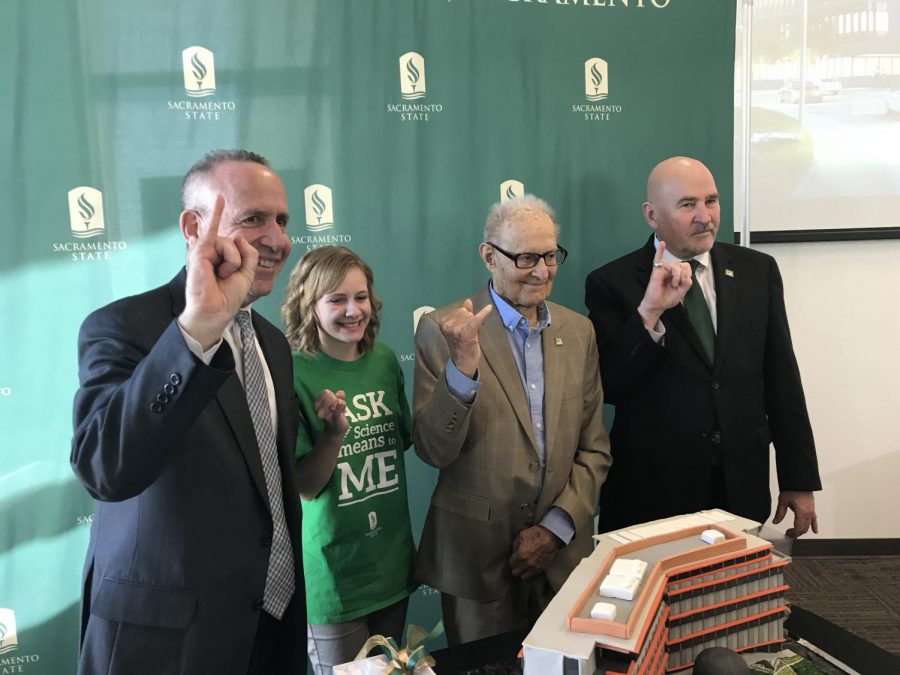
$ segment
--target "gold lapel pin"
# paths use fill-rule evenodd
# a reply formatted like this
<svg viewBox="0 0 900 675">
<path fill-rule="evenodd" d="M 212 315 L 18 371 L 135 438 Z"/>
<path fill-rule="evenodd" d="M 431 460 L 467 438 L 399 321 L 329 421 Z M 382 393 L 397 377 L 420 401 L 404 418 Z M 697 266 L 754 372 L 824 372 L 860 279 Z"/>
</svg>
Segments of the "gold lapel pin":
<svg viewBox="0 0 900 675">
<path fill-rule="evenodd" d="M 559 337 L 556 337 L 555 340 L 555 345 L 558 346 L 563 346 L 564 342 L 563 343 L 563 338 Z"/>
<path fill-rule="evenodd" d="M 734 274 L 733 270 L 726 268 L 724 272 L 725 276 L 734 278 Z"/>
</svg>

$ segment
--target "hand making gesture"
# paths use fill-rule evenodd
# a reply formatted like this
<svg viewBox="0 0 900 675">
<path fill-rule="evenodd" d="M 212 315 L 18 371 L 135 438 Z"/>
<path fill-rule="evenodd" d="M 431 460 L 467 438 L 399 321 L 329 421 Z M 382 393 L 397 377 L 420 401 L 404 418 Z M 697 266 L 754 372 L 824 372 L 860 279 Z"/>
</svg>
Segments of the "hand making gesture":
<svg viewBox="0 0 900 675">
<path fill-rule="evenodd" d="M 644 324 L 648 329 L 655 329 L 661 315 L 667 310 L 682 302 L 683 298 L 692 285 L 692 271 L 689 263 L 676 261 L 664 263 L 663 259 L 666 248 L 665 242 L 660 241 L 653 263 L 653 267 L 644 296 L 638 308 Z"/>
<path fill-rule="evenodd" d="M 334 392 L 328 389 L 324 389 L 319 393 L 314 402 L 313 406 L 317 416 L 324 424 L 323 433 L 335 438 L 343 439 L 349 427 L 349 423 L 344 413 L 346 407 L 345 392 L 341 390 Z"/>
<path fill-rule="evenodd" d="M 482 324 L 492 309 L 492 304 L 485 305 L 477 314 L 473 312 L 472 300 L 466 297 L 461 306 L 445 317 L 440 323 L 439 327 L 449 347 L 451 360 L 461 373 L 470 378 L 474 378 L 481 356 L 479 334 Z"/>
<path fill-rule="evenodd" d="M 184 330 L 207 349 L 219 340 L 228 324 L 246 301 L 254 279 L 258 258 L 258 252 L 239 234 L 228 237 L 220 236 L 218 232 L 225 204 L 222 196 L 218 194 L 210 218 L 204 218 L 198 211 L 187 211 L 182 214 L 182 228 L 188 242 L 186 295 L 185 309 L 179 317 L 179 322 Z"/>
</svg>

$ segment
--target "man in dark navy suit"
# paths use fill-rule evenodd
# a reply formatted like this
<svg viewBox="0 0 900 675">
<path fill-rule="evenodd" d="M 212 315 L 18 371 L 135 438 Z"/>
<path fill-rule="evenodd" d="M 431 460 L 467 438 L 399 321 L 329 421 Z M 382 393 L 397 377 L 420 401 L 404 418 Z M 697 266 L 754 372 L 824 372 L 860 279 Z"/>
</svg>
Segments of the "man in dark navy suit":
<svg viewBox="0 0 900 675">
<path fill-rule="evenodd" d="M 655 167 L 649 177 L 643 215 L 654 233 L 643 247 L 592 272 L 586 279 L 586 304 L 597 335 L 602 380 L 606 401 L 616 406 L 611 435 L 613 463 L 600 495 L 599 530 L 608 531 L 659 518 L 717 506 L 764 523 L 772 512 L 769 490 L 769 444 L 774 443 L 780 492 L 774 522 L 780 522 L 789 508 L 794 514 L 794 524 L 786 533 L 794 538 L 817 528 L 813 491 L 821 489 L 813 437 L 785 310 L 782 282 L 775 260 L 763 253 L 715 241 L 720 221 L 719 197 L 713 177 L 704 164 L 686 157 L 671 157 Z"/>
<path fill-rule="evenodd" d="M 163 287 L 101 307 L 84 321 L 79 337 L 79 389 L 75 398 L 71 466 L 96 503 L 84 576 L 79 674 L 305 673 L 305 602 L 299 543 L 301 510 L 290 478 L 298 418 L 289 348 L 280 331 L 250 308 L 252 301 L 269 293 L 292 247 L 286 232 L 288 211 L 285 187 L 264 158 L 245 150 L 212 152 L 190 169 L 183 182 L 180 227 L 187 243 L 187 267 Z"/>
</svg>

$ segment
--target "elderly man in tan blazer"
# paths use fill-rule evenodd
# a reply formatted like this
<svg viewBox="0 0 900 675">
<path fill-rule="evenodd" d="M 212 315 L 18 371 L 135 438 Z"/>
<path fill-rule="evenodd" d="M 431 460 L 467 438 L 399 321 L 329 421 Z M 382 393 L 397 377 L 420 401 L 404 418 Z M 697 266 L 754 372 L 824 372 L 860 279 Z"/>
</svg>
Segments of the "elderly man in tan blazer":
<svg viewBox="0 0 900 675">
<path fill-rule="evenodd" d="M 579 561 L 591 552 L 592 520 L 600 488 L 612 459 L 602 417 L 602 394 L 594 332 L 588 319 L 547 300 L 558 268 L 567 254 L 558 244 L 556 219 L 548 204 L 530 194 L 493 206 L 487 220 L 480 252 L 492 281 L 472 296 L 423 316 L 417 329 L 414 395 L 414 441 L 417 454 L 440 472 L 426 520 L 416 565 L 417 579 L 441 591 L 445 630 L 450 644 L 466 642 L 531 625 Z"/>
</svg>

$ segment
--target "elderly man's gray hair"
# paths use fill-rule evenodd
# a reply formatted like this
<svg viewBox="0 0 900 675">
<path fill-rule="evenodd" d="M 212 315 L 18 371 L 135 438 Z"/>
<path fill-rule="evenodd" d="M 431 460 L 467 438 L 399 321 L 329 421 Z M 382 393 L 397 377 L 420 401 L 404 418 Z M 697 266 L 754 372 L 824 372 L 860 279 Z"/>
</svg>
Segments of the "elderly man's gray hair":
<svg viewBox="0 0 900 675">
<path fill-rule="evenodd" d="M 515 220 L 518 215 L 525 213 L 541 213 L 545 215 L 553 222 L 557 236 L 559 231 L 555 213 L 547 202 L 531 194 L 526 194 L 519 197 L 515 197 L 502 202 L 495 203 L 491 208 L 487 217 L 484 229 L 484 242 L 494 241 L 503 227 Z"/>
</svg>

